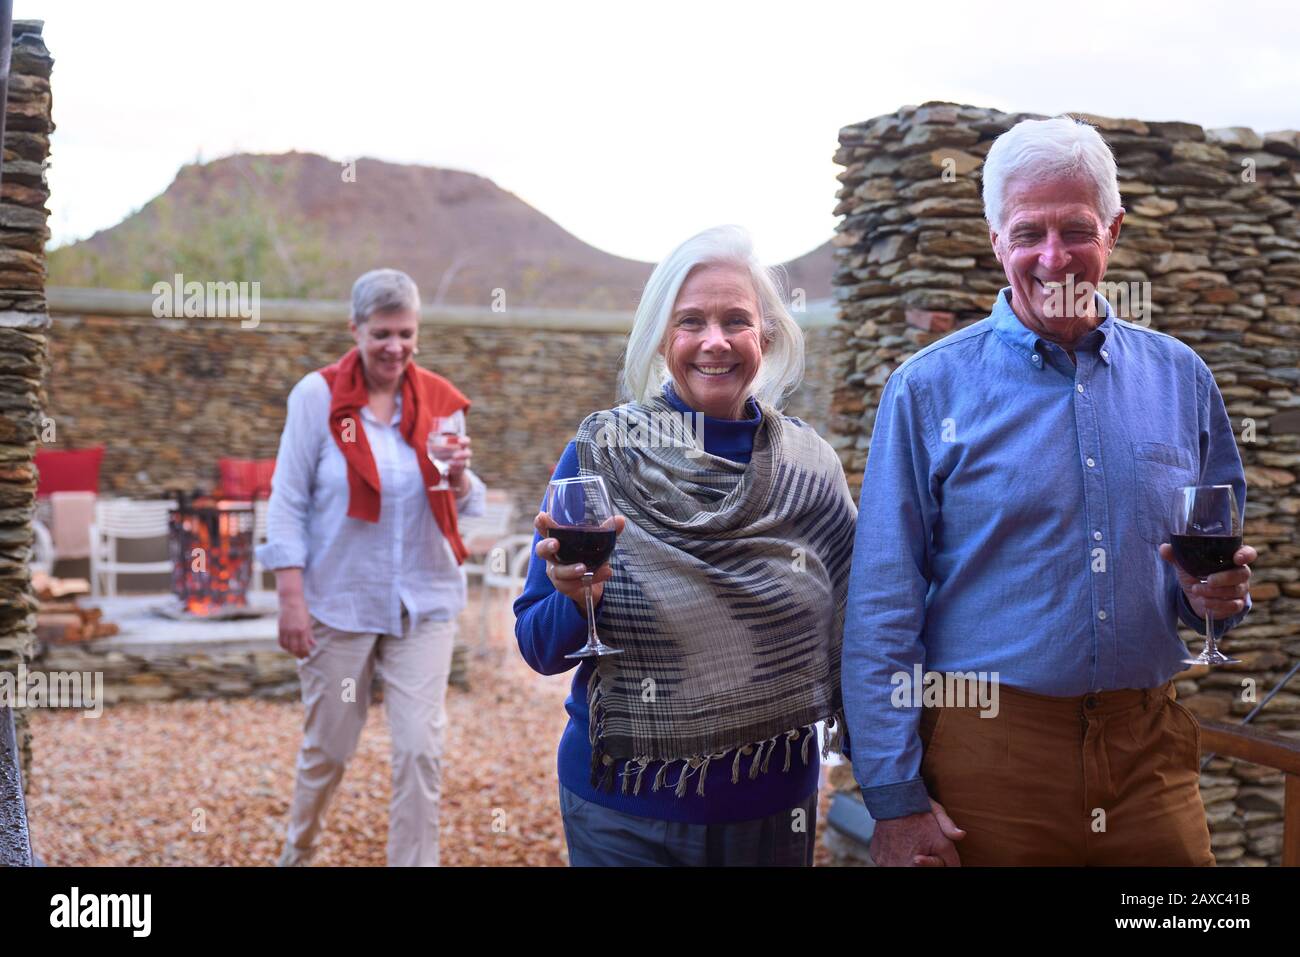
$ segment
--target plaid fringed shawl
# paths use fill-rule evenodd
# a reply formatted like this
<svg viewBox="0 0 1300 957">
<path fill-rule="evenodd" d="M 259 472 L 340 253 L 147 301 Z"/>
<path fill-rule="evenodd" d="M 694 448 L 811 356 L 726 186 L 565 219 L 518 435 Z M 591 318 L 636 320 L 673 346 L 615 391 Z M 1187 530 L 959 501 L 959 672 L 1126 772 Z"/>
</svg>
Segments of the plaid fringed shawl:
<svg viewBox="0 0 1300 957">
<path fill-rule="evenodd" d="M 811 429 L 764 405 L 748 466 L 709 454 L 699 447 L 686 419 L 661 394 L 645 404 L 633 403 L 587 417 L 575 439 L 581 474 L 603 476 L 616 511 L 628 519 L 611 560 L 613 577 L 605 583 L 599 615 L 601 638 L 624 653 L 598 659 L 589 687 L 593 786 L 612 788 L 615 762 L 626 759 L 621 790 L 638 793 L 649 764 L 664 761 L 651 788 L 669 785 L 682 797 L 693 773 L 701 796 L 711 762 L 726 761 L 733 782 L 767 771 L 774 752 L 784 743 L 783 771 L 790 769 L 792 745 L 802 737 L 801 759 L 806 763 L 816 721 L 828 721 L 827 751 L 839 748 L 843 725 L 840 685 L 842 626 L 857 512 L 835 451 Z M 670 764 L 683 762 L 675 782 L 665 779 Z"/>
</svg>

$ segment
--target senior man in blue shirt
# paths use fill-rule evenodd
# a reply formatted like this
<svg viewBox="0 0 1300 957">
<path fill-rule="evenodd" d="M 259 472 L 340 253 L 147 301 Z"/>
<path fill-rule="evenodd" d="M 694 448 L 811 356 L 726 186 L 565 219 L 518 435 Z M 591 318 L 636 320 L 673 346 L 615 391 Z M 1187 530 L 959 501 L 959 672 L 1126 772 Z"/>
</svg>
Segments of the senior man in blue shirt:
<svg viewBox="0 0 1300 957">
<path fill-rule="evenodd" d="M 1177 620 L 1203 631 L 1207 609 L 1221 634 L 1249 612 L 1250 546 L 1237 551 L 1233 567 L 1201 584 L 1174 566 L 1168 540 L 1173 493 L 1180 486 L 1230 484 L 1244 513 L 1245 476 L 1222 398 L 1209 369 L 1189 347 L 1167 335 L 1117 318 L 1098 288 L 1123 220 L 1113 154 L 1094 128 L 1065 117 L 1019 123 L 993 143 L 984 168 L 984 199 L 992 246 L 1008 280 L 988 317 L 914 354 L 890 376 L 880 401 L 863 485 L 845 627 L 842 682 L 855 774 L 877 825 L 871 853 L 881 865 L 1025 864 L 1034 865 L 1213 864 L 1198 784 L 1199 730 L 1193 716 L 1175 701 L 1171 678 L 1185 667 Z"/>
</svg>

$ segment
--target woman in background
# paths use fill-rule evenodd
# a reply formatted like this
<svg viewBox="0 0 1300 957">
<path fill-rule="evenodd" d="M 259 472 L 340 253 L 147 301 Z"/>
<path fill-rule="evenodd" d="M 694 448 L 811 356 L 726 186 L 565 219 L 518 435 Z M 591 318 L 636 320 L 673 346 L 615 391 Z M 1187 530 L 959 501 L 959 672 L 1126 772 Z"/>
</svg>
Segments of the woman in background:
<svg viewBox="0 0 1300 957">
<path fill-rule="evenodd" d="M 298 660 L 306 721 L 281 866 L 306 864 L 314 854 L 327 807 L 364 728 L 375 664 L 382 661 L 384 701 L 394 747 L 387 856 L 389 865 L 437 866 L 445 694 L 457 616 L 466 602 L 465 578 L 458 567 L 465 557 L 456 516 L 483 514 L 486 488 L 469 469 L 469 440 L 463 436 L 446 475 L 451 490 L 436 490 L 442 476 L 427 454 L 429 434 L 436 417 L 453 417 L 461 432 L 469 401 L 447 380 L 416 365 L 420 301 L 414 281 L 398 270 L 382 269 L 363 274 L 353 286 L 350 330 L 357 346 L 334 364 L 306 375 L 291 392 L 269 503 L 268 542 L 257 549 L 260 562 L 275 571 L 280 604 L 279 643 Z"/>
</svg>

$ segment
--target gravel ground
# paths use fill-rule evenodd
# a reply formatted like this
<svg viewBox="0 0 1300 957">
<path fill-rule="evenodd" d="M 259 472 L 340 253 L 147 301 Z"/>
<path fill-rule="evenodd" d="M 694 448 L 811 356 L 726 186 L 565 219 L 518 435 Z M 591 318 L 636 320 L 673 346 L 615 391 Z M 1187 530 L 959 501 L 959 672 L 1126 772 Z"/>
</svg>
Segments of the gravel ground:
<svg viewBox="0 0 1300 957">
<path fill-rule="evenodd" d="M 272 865 L 280 852 L 301 732 L 300 704 L 241 698 L 216 700 L 123 704 L 107 708 L 97 720 L 51 709 L 31 712 L 34 752 L 27 811 L 34 851 L 48 865 Z M 554 754 L 566 718 L 563 706 L 571 676 L 540 677 L 527 667 L 503 634 L 471 659 L 472 691 L 448 690 L 449 719 L 442 808 L 442 864 L 450 866 L 555 866 L 567 863 L 556 792 Z M 381 704 L 372 706 L 361 741 L 332 803 L 316 863 L 326 866 L 384 866 L 389 793 L 389 738 Z M 821 831 L 828 803 L 824 790 L 818 819 Z M 817 864 L 830 863 L 819 839 Z"/>
</svg>

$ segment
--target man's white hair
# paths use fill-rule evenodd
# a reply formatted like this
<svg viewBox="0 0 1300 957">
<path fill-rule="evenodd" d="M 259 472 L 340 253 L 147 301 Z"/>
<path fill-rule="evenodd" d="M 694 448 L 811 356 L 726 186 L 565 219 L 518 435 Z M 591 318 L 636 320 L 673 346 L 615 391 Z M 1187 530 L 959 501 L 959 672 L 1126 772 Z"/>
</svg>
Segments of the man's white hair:
<svg viewBox="0 0 1300 957">
<path fill-rule="evenodd" d="M 1056 178 L 1082 178 L 1094 187 L 1096 210 L 1104 225 L 1109 226 L 1122 210 L 1114 155 L 1099 133 L 1090 125 L 1066 116 L 1043 120 L 1023 120 L 997 138 L 988 152 L 983 169 L 983 197 L 986 218 L 991 229 L 1000 233 L 1004 225 L 1004 203 L 1008 182 L 1013 179 L 1038 184 Z"/>
<path fill-rule="evenodd" d="M 420 309 L 420 297 L 415 282 L 404 272 L 389 268 L 370 270 L 358 278 L 353 285 L 351 299 L 351 319 L 358 324 L 363 323 L 376 313 L 406 310 L 412 310 L 418 313 Z"/>
<path fill-rule="evenodd" d="M 635 315 L 633 328 L 629 337 L 622 374 L 623 398 L 643 403 L 657 394 L 672 377 L 659 349 L 664 346 L 671 316 L 681 287 L 691 271 L 703 265 L 732 264 L 749 271 L 761 314 L 761 336 L 765 346 L 760 369 L 750 387 L 751 396 L 777 409 L 802 380 L 804 368 L 804 334 L 787 310 L 781 291 L 782 281 L 779 271 L 765 267 L 756 259 L 749 234 L 743 228 L 728 225 L 708 229 L 683 242 L 659 263 L 648 280 Z"/>
</svg>

